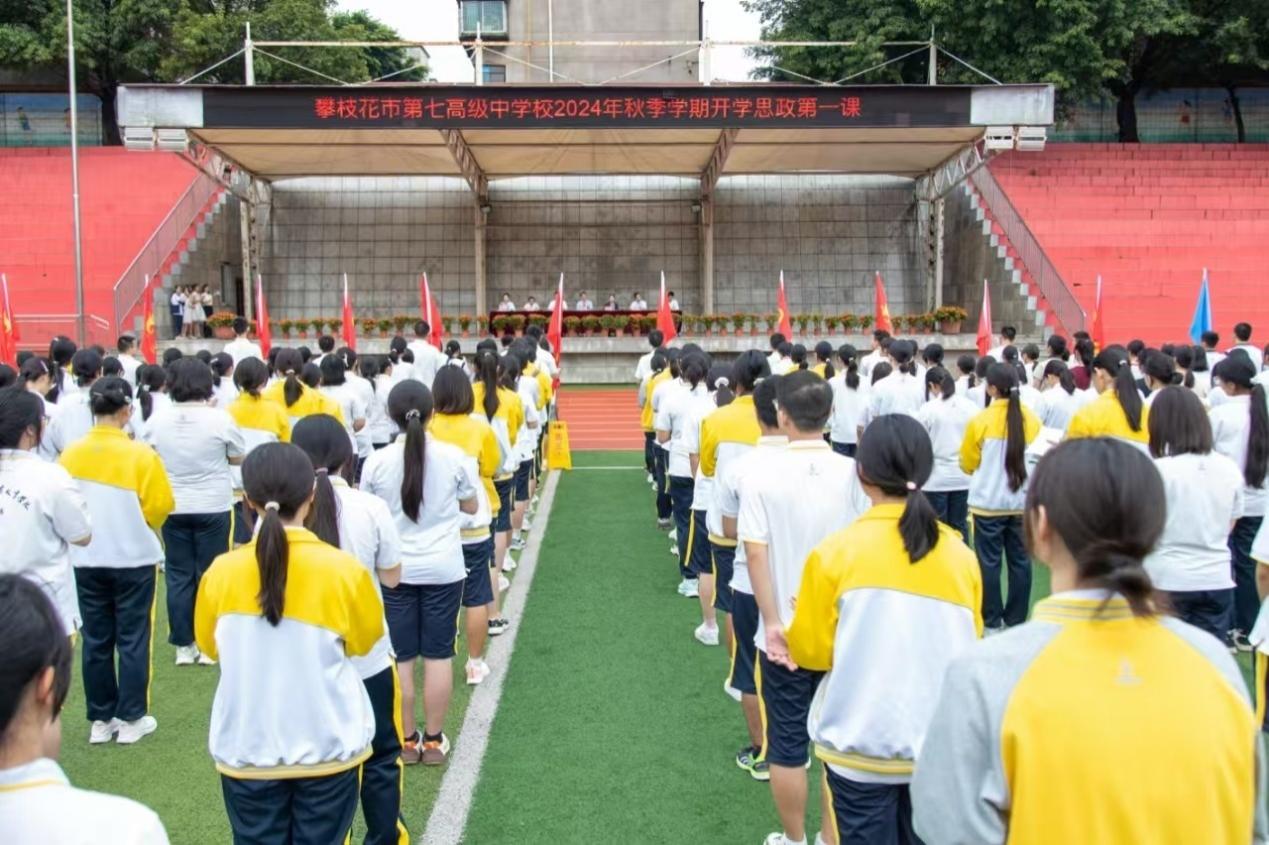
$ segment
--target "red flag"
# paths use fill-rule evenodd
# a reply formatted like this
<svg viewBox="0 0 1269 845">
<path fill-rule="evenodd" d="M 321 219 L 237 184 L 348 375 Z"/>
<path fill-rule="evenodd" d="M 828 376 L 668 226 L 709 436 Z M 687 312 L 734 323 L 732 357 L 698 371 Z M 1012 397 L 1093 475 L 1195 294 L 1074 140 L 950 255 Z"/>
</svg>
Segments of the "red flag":
<svg viewBox="0 0 1269 845">
<path fill-rule="evenodd" d="M 355 350 L 356 336 L 354 317 L 348 286 L 347 274 L 343 273 L 343 291 L 342 324 L 344 345 Z"/>
<path fill-rule="evenodd" d="M 893 332 L 893 328 L 888 307 L 888 301 L 881 274 L 878 270 L 875 275 L 874 287 L 875 306 L 874 329 Z"/>
<path fill-rule="evenodd" d="M 7 362 L 16 366 L 17 345 L 20 338 L 9 296 L 7 281 L 7 276 L 0 274 L 0 362 Z"/>
<path fill-rule="evenodd" d="M 428 341 L 438 349 L 443 349 L 443 343 L 442 318 L 438 304 L 431 292 L 426 272 L 421 275 L 420 286 L 420 299 L 422 319 L 429 324 L 430 330 Z"/>
<path fill-rule="evenodd" d="M 984 278 L 983 296 L 977 332 L 976 344 L 980 356 L 985 355 L 992 346 L 993 337 L 991 307 L 987 280 Z"/>
<path fill-rule="evenodd" d="M 153 309 L 154 297 L 149 278 L 147 274 L 142 298 L 143 302 L 143 326 L 140 344 L 140 351 L 143 358 L 147 363 L 153 364 L 157 362 L 157 334 Z"/>
<path fill-rule="evenodd" d="M 657 329 L 662 332 L 665 344 L 677 337 L 677 332 L 667 292 L 664 271 L 662 271 L 660 282 L 660 295 L 657 314 Z"/>
<path fill-rule="evenodd" d="M 256 333 L 262 356 L 267 360 L 271 347 L 271 336 L 267 306 L 261 274 L 256 275 L 256 305 L 255 309 Z"/>
<path fill-rule="evenodd" d="M 555 361 L 557 366 L 561 358 L 562 348 L 564 301 L 564 276 L 561 272 L 547 334 L 547 339 L 553 351 Z"/>
<path fill-rule="evenodd" d="M 1102 279 L 1099 273 L 1097 280 L 1095 308 L 1091 324 L 1091 338 L 1093 342 L 1095 353 L 1105 347 L 1105 336 L 1103 320 L 1102 283 Z"/>
<path fill-rule="evenodd" d="M 777 297 L 777 322 L 776 331 L 782 334 L 788 339 L 792 339 L 792 330 L 791 321 L 786 294 L 783 270 L 780 270 L 779 285 Z"/>
</svg>

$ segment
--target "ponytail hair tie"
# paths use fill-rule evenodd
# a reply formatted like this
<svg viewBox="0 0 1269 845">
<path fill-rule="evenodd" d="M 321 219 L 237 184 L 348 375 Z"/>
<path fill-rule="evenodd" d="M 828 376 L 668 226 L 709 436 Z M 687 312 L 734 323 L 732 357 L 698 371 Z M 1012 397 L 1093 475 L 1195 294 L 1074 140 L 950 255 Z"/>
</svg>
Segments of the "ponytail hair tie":
<svg viewBox="0 0 1269 845">
<path fill-rule="evenodd" d="M 729 379 L 725 376 L 717 379 L 715 383 L 716 387 L 729 387 Z"/>
<path fill-rule="evenodd" d="M 318 476 L 328 476 L 329 472 L 328 468 L 324 467 L 320 467 L 315 470 L 315 474 Z"/>
<path fill-rule="evenodd" d="M 1017 385 L 1015 385 L 1010 388 L 1010 395 L 1020 395 L 1020 387 Z"/>
<path fill-rule="evenodd" d="M 280 506 L 278 502 L 274 501 L 270 501 L 265 504 L 264 508 L 266 512 L 277 512 L 280 510 Z"/>
<path fill-rule="evenodd" d="M 292 369 L 289 369 L 285 371 L 285 375 L 289 377 L 290 376 L 296 375 L 296 371 Z"/>
<path fill-rule="evenodd" d="M 417 409 L 409 409 L 405 415 L 405 419 L 408 421 L 419 419 L 421 419 L 421 412 Z"/>
<path fill-rule="evenodd" d="M 914 492 L 918 489 L 916 483 L 912 481 L 905 482 L 905 486 L 908 492 Z"/>
</svg>

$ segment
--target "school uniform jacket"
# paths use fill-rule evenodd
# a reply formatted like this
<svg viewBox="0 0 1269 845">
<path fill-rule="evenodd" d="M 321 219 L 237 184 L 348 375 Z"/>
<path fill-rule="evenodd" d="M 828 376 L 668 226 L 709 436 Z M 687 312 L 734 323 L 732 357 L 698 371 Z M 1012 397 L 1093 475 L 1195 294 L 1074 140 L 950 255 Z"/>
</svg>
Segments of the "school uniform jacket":
<svg viewBox="0 0 1269 845">
<path fill-rule="evenodd" d="M 1145 619 L 1133 617 L 1125 600 L 1101 591 L 1073 591 L 1052 596 L 1035 605 L 1030 622 L 974 646 L 950 664 L 911 786 L 915 829 L 928 845 L 1053 842 L 1107 845 L 1126 843 L 1225 843 L 1266 841 L 1263 740 L 1239 669 L 1220 641 L 1167 615 Z"/>
<path fill-rule="evenodd" d="M 324 543 L 308 530 L 288 527 L 289 558 L 282 620 L 275 628 L 263 617 L 258 600 L 260 581 L 254 542 L 216 558 L 200 582 L 195 608 L 195 635 L 199 650 L 220 662 L 220 678 L 212 708 L 209 745 L 218 772 L 237 779 L 281 779 L 330 775 L 356 767 L 368 757 L 376 720 L 362 681 L 349 657 L 368 655 L 385 633 L 384 618 L 378 587 L 367 569 L 355 557 Z"/>
<path fill-rule="evenodd" d="M 908 783 L 933 711 L 941 679 L 950 660 L 981 637 L 982 580 L 976 557 L 952 528 L 940 524 L 938 542 L 924 559 L 911 563 L 898 528 L 904 504 L 886 504 L 873 506 L 853 524 L 821 541 L 807 558 L 791 625 L 786 632 L 790 655 L 800 668 L 828 673 L 819 686 L 810 710 L 809 729 L 818 757 L 844 777 L 863 782 Z"/>
<path fill-rule="evenodd" d="M 84 437 L 69 446 L 58 460 L 77 482 L 95 524 L 99 527 L 86 547 L 71 546 L 70 561 L 76 567 L 127 568 L 156 565 L 165 556 L 157 533 L 175 506 L 173 492 L 161 459 L 154 450 L 132 440 L 120 429 L 108 426 L 96 426 Z"/>
<path fill-rule="evenodd" d="M 94 842 L 108 842 L 120 845 L 168 845 L 169 841 L 162 822 L 152 810 L 127 798 L 73 787 L 57 762 L 47 758 L 40 758 L 15 767 L 0 770 L 0 841 L 10 845 L 43 845 L 48 842 L 66 845 Z"/>
<path fill-rule="evenodd" d="M 1094 400 L 1078 410 L 1072 418 L 1067 429 L 1067 437 L 1071 439 L 1089 437 L 1112 437 L 1137 447 L 1148 454 L 1149 433 L 1148 428 L 1149 407 L 1143 402 L 1139 430 L 1134 431 L 1130 426 L 1125 412 L 1113 388 L 1108 388 Z"/>
<path fill-rule="evenodd" d="M 761 435 L 752 396 L 747 394 L 735 398 L 731 403 L 716 410 L 702 420 L 699 436 L 699 473 L 704 478 L 719 478 L 731 461 L 755 447 Z M 706 511 L 706 523 L 710 541 L 720 546 L 735 547 L 737 542 L 723 536 L 722 513 L 716 496 L 712 496 Z"/>
<path fill-rule="evenodd" d="M 501 455 L 501 464 L 494 477 L 494 481 L 504 481 L 513 477 L 519 463 L 515 449 L 519 432 L 524 423 L 524 407 L 517 392 L 501 387 L 496 388 L 499 403 L 492 419 L 488 419 L 484 413 L 484 404 L 485 392 L 483 383 L 478 382 L 473 385 L 475 415 L 480 419 L 486 420 L 493 429 Z"/>
<path fill-rule="evenodd" d="M 671 377 L 668 367 L 652 375 L 648 379 L 643 394 L 643 402 L 641 408 L 641 428 L 646 434 L 654 431 L 655 414 L 652 402 L 653 395 L 660 384 Z"/>
<path fill-rule="evenodd" d="M 301 384 L 301 395 L 294 404 L 287 406 L 285 396 L 285 379 L 274 382 L 262 393 L 263 397 L 280 405 L 288 416 L 290 424 L 294 426 L 300 419 L 317 414 L 326 414 L 334 417 L 342 424 L 346 423 L 340 404 L 307 385 Z"/>
<path fill-rule="evenodd" d="M 1026 482 L 1016 491 L 1010 490 L 1005 465 L 1007 441 L 1007 418 L 1008 400 L 998 399 L 971 420 L 966 430 L 960 454 L 960 465 L 963 472 L 971 475 L 969 489 L 968 504 L 972 513 L 987 516 L 1001 516 L 1021 513 L 1025 504 Z M 1020 404 L 1026 445 L 1032 443 L 1040 433 L 1041 425 L 1038 418 L 1025 406 Z"/>
<path fill-rule="evenodd" d="M 458 447 L 475 464 L 473 475 L 477 475 L 481 482 L 477 489 L 478 509 L 476 514 L 463 514 L 461 533 L 464 544 L 480 543 L 489 538 L 492 519 L 500 512 L 501 503 L 494 486 L 494 477 L 500 467 L 502 458 L 493 428 L 477 415 L 451 415 L 435 414 L 429 425 L 429 431 L 438 440 Z"/>
</svg>

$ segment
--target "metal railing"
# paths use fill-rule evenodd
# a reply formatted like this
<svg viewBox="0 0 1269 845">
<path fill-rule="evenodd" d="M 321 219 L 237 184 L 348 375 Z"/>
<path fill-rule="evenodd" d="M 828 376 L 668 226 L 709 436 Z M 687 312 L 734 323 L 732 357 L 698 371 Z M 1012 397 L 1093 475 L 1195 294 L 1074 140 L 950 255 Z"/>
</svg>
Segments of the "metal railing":
<svg viewBox="0 0 1269 845">
<path fill-rule="evenodd" d="M 47 354 L 47 339 L 59 335 L 76 338 L 78 331 L 78 315 L 73 313 L 61 314 L 44 314 L 23 313 L 15 315 L 19 328 L 24 332 L 19 348 L 35 350 Z M 117 339 L 117 334 L 109 321 L 95 314 L 85 314 L 85 343 L 96 344 L 112 349 Z"/>
<path fill-rule="evenodd" d="M 147 276 L 158 282 L 157 275 L 163 264 L 176 248 L 181 238 L 194 222 L 207 204 L 221 188 L 213 179 L 200 172 L 163 220 L 116 283 L 113 290 L 114 323 L 121 332 L 128 316 L 138 305 L 145 290 Z"/>
<path fill-rule="evenodd" d="M 969 179 L 988 207 L 993 218 L 1019 256 L 1023 267 L 1033 280 L 1067 336 L 1085 328 L 1085 314 L 1070 288 L 1058 272 L 1037 240 L 988 167 L 981 167 L 970 174 Z"/>
</svg>

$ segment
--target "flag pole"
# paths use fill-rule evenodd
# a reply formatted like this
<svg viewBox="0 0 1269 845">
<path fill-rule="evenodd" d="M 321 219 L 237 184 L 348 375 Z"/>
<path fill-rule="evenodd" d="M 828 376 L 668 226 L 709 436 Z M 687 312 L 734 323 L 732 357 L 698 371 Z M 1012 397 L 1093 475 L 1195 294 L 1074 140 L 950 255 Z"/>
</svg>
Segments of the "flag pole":
<svg viewBox="0 0 1269 845">
<path fill-rule="evenodd" d="M 78 143 L 78 120 L 75 64 L 76 60 L 73 21 L 73 0 L 66 0 L 66 18 L 68 45 L 68 54 L 67 58 L 70 125 L 74 264 L 75 271 L 76 323 L 77 344 L 82 348 L 87 345 L 87 333 L 83 279 L 81 220 L 79 182 Z"/>
</svg>

